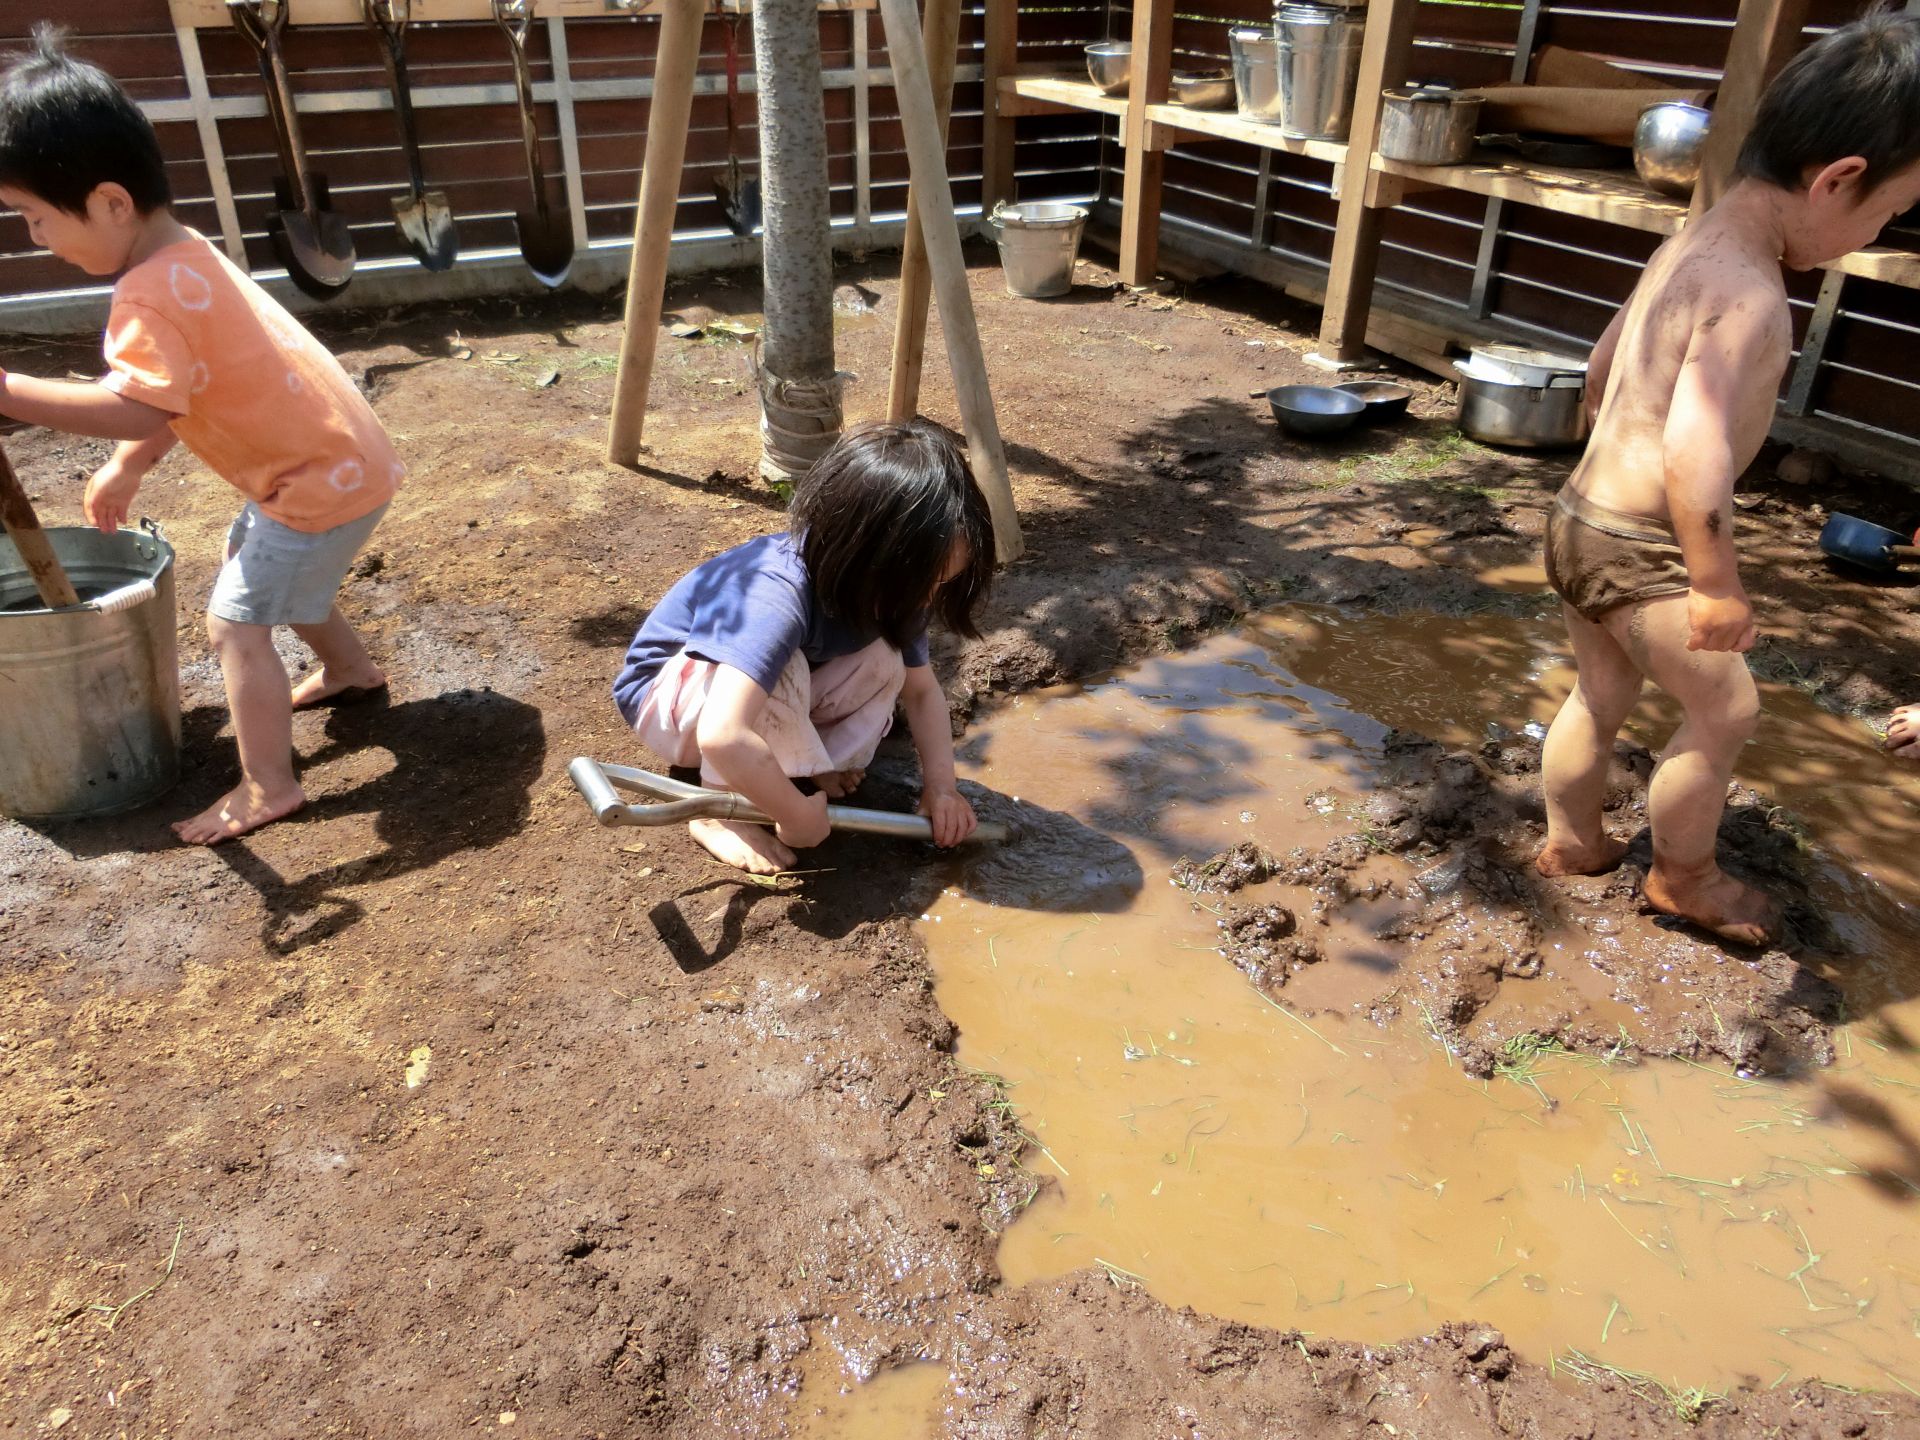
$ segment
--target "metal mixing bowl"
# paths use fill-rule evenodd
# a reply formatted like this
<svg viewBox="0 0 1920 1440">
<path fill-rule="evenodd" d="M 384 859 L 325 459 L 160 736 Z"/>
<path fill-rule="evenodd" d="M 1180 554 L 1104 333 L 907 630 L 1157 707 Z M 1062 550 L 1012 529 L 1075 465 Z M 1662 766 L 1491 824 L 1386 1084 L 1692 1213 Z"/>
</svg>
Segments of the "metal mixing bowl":
<svg viewBox="0 0 1920 1440">
<path fill-rule="evenodd" d="M 1103 95 L 1123 96 L 1127 93 L 1131 66 L 1131 43 L 1110 41 L 1085 46 L 1085 50 L 1090 78 Z"/>
<path fill-rule="evenodd" d="M 1356 396 L 1362 400 L 1365 406 L 1363 421 L 1369 424 L 1400 418 L 1406 414 L 1413 394 L 1411 387 L 1387 381 L 1370 380 L 1343 383 L 1335 387 L 1338 391 Z"/>
<path fill-rule="evenodd" d="M 1232 73 L 1229 69 L 1198 72 L 1177 72 L 1172 75 L 1171 82 L 1174 98 L 1181 104 L 1190 108 L 1206 110 L 1223 110 L 1234 105 L 1236 95 Z"/>
<path fill-rule="evenodd" d="M 1701 151 L 1711 120 L 1711 112 L 1702 107 L 1680 102 L 1662 102 L 1642 111 L 1636 126 L 1633 149 L 1636 172 L 1648 185 L 1664 193 L 1683 196 L 1691 193 L 1698 178 Z"/>
<path fill-rule="evenodd" d="M 1351 428 L 1366 410 L 1366 402 L 1357 396 L 1331 387 L 1288 385 L 1269 390 L 1267 397 L 1274 416 L 1282 429 L 1296 436 L 1317 438 L 1341 433 Z"/>
</svg>

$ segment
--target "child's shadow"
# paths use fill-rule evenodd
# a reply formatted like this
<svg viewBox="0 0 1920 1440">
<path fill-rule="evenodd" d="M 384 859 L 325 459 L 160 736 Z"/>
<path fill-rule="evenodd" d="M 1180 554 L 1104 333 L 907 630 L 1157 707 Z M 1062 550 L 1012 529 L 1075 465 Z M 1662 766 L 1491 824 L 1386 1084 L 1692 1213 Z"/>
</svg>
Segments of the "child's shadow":
<svg viewBox="0 0 1920 1440">
<path fill-rule="evenodd" d="M 359 813 L 373 813 L 382 851 L 342 861 L 289 882 L 241 841 L 215 847 L 215 853 L 260 894 L 266 910 L 260 934 L 265 948 L 285 955 L 340 934 L 362 917 L 361 905 L 339 887 L 429 867 L 461 851 L 485 849 L 520 831 L 529 818 L 532 788 L 544 764 L 546 746 L 541 713 L 531 705 L 487 690 L 462 690 L 393 705 L 380 699 L 332 710 L 325 724 L 326 745 L 301 759 L 305 771 L 367 749 L 391 751 L 396 765 L 374 779 L 310 804 L 298 819 L 313 823 Z"/>
</svg>

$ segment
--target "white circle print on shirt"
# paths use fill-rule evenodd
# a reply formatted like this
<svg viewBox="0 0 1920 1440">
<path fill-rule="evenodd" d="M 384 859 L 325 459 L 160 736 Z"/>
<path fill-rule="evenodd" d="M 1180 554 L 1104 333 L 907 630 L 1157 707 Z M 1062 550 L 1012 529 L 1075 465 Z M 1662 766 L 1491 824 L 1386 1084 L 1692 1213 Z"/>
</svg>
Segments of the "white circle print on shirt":
<svg viewBox="0 0 1920 1440">
<path fill-rule="evenodd" d="M 175 301 L 188 311 L 198 312 L 209 309 L 213 300 L 213 289 L 203 275 L 189 265 L 177 262 L 169 268 L 169 287 Z"/>
<path fill-rule="evenodd" d="M 346 459 L 336 466 L 328 476 L 329 483 L 337 492 L 348 493 L 358 489 L 364 483 L 365 475 L 364 465 L 357 459 Z"/>
<path fill-rule="evenodd" d="M 204 361 L 195 361 L 189 372 L 189 394 L 196 396 L 205 392 L 211 383 L 210 370 Z"/>
</svg>

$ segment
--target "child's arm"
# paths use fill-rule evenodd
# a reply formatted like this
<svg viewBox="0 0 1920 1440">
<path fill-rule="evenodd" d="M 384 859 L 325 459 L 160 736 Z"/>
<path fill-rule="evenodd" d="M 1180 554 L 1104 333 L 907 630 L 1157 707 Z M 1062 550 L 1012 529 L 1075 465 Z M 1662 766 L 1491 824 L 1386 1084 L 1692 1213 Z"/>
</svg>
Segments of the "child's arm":
<svg viewBox="0 0 1920 1440">
<path fill-rule="evenodd" d="M 1784 361 L 1779 317 L 1763 304 L 1749 310 L 1727 308 L 1695 329 L 1675 386 L 1662 444 L 1668 509 L 1691 581 L 1689 650 L 1747 652 L 1757 639 L 1751 608 L 1738 575 L 1731 500 L 1740 467 L 1735 445 L 1757 428 L 1764 435 Z"/>
<path fill-rule="evenodd" d="M 89 481 L 83 496 L 83 510 L 86 520 L 105 533 L 113 533 L 125 521 L 146 474 L 178 441 L 169 427 L 146 439 L 123 441 L 109 460 Z"/>
<path fill-rule="evenodd" d="M 828 837 L 827 800 L 823 793 L 804 797 L 785 774 L 764 738 L 754 729 L 768 701 L 768 694 L 744 672 L 726 664 L 717 665 L 697 726 L 697 742 L 702 758 L 724 782 L 776 821 L 776 834 L 783 843 L 799 850 L 819 844 Z"/>
<path fill-rule="evenodd" d="M 165 410 L 119 394 L 96 382 L 51 381 L 0 370 L 0 414 L 17 421 L 66 432 L 119 440 L 147 440 L 164 430 L 173 417 Z"/>
<path fill-rule="evenodd" d="M 958 791 L 955 777 L 950 714 L 946 700 L 929 664 L 907 667 L 901 700 L 922 768 L 922 791 L 918 809 L 932 822 L 935 844 L 945 847 L 957 844 L 973 832 L 978 823 L 970 805 Z"/>
</svg>

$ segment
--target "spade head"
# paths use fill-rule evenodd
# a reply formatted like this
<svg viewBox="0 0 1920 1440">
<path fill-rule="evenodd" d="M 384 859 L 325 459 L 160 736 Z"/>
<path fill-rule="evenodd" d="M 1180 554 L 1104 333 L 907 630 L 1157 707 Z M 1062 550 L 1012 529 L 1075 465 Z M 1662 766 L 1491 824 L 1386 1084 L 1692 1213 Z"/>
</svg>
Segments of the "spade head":
<svg viewBox="0 0 1920 1440">
<path fill-rule="evenodd" d="M 758 177 L 746 174 L 737 157 L 730 156 L 725 169 L 713 179 L 713 189 L 722 209 L 725 222 L 733 233 L 743 238 L 750 238 L 761 224 L 763 216 L 761 185 Z"/>
<path fill-rule="evenodd" d="M 443 191 L 429 191 L 392 196 L 391 201 L 396 225 L 409 249 L 423 267 L 432 272 L 446 271 L 454 264 L 458 251 L 458 236 L 449 204 Z"/>
<path fill-rule="evenodd" d="M 299 208 L 285 180 L 275 182 L 280 208 L 269 217 L 268 230 L 272 246 L 298 288 L 317 299 L 326 300 L 341 292 L 352 277 L 356 256 L 350 228 L 345 219 L 328 208 L 328 194 L 324 179 L 315 175 L 316 203 L 310 211 Z"/>
<path fill-rule="evenodd" d="M 518 212 L 515 217 L 521 254 L 537 280 L 551 288 L 557 288 L 565 282 L 573 260 L 575 249 L 571 227 L 566 216 L 542 204 L 533 209 Z"/>
</svg>

